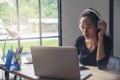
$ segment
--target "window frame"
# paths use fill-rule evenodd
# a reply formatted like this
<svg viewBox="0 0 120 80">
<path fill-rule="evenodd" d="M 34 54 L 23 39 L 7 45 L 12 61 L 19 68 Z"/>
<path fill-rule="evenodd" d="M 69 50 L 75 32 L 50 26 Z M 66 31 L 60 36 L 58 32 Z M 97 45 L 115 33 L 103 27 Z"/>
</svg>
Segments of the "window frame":
<svg viewBox="0 0 120 80">
<path fill-rule="evenodd" d="M 18 37 L 18 39 L 7 39 L 8 40 L 4 39 L 0 39 L 0 41 L 6 41 L 4 40 L 9 41 L 16 41 L 17 40 L 18 44 L 18 48 L 20 46 L 21 42 L 21 40 L 30 40 L 39 39 L 40 43 L 40 46 L 42 46 L 42 41 L 43 43 L 42 39 L 53 38 L 58 38 L 58 46 L 62 46 L 62 31 L 61 18 L 61 0 L 57 0 L 58 13 L 57 11 L 58 15 L 58 36 L 54 36 L 42 37 L 42 32 L 41 27 L 42 29 L 41 22 L 41 8 L 40 10 L 41 6 L 41 0 L 38 0 L 38 9 L 39 13 L 38 11 L 39 15 L 38 17 L 39 19 L 39 30 L 40 28 L 39 33 L 39 37 L 35 37 L 23 38 Z M 20 25 L 19 18 L 20 20 L 19 11 L 19 0 L 16 0 L 16 11 L 17 25 L 17 30 L 20 31 Z"/>
</svg>

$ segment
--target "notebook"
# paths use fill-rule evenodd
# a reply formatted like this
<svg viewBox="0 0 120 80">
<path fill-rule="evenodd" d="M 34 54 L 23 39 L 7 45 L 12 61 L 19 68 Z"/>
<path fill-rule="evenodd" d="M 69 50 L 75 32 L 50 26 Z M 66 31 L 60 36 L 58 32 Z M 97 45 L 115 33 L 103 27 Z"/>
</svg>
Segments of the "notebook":
<svg viewBox="0 0 120 80">
<path fill-rule="evenodd" d="M 83 80 L 82 74 L 86 74 L 84 73 L 82 73 L 81 76 L 80 75 L 79 60 L 78 62 L 77 50 L 76 48 L 71 46 L 71 47 L 69 46 L 65 47 L 67 46 L 57 47 L 49 47 L 35 46 L 31 46 L 31 50 L 33 62 L 34 69 L 35 75 L 40 77 L 41 78 L 60 80 L 80 80 L 80 77 L 82 78 Z"/>
</svg>

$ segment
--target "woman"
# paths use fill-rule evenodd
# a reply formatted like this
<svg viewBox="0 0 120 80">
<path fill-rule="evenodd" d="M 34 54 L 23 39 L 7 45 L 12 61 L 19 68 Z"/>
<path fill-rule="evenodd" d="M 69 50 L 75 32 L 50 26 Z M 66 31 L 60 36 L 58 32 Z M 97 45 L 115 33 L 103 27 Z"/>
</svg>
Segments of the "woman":
<svg viewBox="0 0 120 80">
<path fill-rule="evenodd" d="M 85 65 L 98 66 L 99 69 L 105 69 L 108 62 L 112 47 L 112 40 L 109 36 L 105 35 L 105 32 L 107 28 L 107 26 L 106 22 L 102 20 L 99 13 L 95 10 L 91 8 L 84 10 L 81 16 L 80 17 L 80 22 L 79 27 L 83 35 L 84 36 L 79 36 L 77 40 L 76 41 L 75 46 L 76 46 L 78 50 L 79 60 L 80 58 L 80 63 Z"/>
</svg>

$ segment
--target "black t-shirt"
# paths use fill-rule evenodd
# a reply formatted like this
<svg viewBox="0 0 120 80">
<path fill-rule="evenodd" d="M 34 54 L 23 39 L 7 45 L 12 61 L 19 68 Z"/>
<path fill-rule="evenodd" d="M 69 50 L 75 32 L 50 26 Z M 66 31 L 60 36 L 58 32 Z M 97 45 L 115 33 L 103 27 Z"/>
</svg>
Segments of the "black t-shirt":
<svg viewBox="0 0 120 80">
<path fill-rule="evenodd" d="M 105 57 L 99 61 L 96 60 L 97 51 L 97 47 L 91 52 L 86 48 L 85 44 L 85 40 L 83 36 L 79 36 L 77 40 L 76 39 L 75 47 L 77 47 L 78 51 L 79 59 L 81 64 L 94 66 L 98 66 L 99 69 L 103 69 L 106 68 L 107 62 L 108 64 L 109 57 L 112 51 L 112 39 L 108 36 L 105 35 L 103 40 L 105 55 Z"/>
</svg>

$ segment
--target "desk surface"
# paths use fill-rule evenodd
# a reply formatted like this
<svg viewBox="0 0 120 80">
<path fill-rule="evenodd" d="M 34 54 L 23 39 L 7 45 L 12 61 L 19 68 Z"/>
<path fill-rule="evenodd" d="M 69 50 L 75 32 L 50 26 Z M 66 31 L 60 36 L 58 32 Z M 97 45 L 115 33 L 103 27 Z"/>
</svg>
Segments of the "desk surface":
<svg viewBox="0 0 120 80">
<path fill-rule="evenodd" d="M 93 75 L 86 79 L 89 80 L 120 80 L 120 73 L 113 72 L 109 71 L 104 71 L 100 70 L 99 71 L 97 67 L 87 66 L 89 69 L 90 70 L 82 70 L 84 71 L 92 73 L 92 74 Z M 32 64 L 26 64 L 21 66 L 21 70 L 19 71 L 10 71 L 10 73 L 17 75 L 29 80 L 42 80 L 37 78 L 39 77 L 35 76 L 33 66 Z M 4 67 L 0 67 L 0 69 L 5 70 L 5 68 Z M 45 79 L 43 80 L 48 80 L 46 79 Z"/>
<path fill-rule="evenodd" d="M 100 70 L 99 71 L 97 67 L 90 66 L 86 66 L 90 69 L 88 70 L 84 70 L 91 73 L 92 73 L 92 77 L 91 75 L 87 80 L 120 80 L 120 73 L 116 72 L 108 71 Z"/>
</svg>

